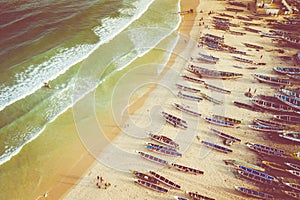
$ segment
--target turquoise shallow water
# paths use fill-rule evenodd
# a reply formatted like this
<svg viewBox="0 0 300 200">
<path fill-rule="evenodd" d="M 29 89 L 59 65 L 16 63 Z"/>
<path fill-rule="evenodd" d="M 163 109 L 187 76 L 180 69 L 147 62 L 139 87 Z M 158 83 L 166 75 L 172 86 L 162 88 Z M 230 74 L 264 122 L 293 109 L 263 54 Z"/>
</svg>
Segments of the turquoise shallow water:
<svg viewBox="0 0 300 200">
<path fill-rule="evenodd" d="M 38 163 L 48 157 L 47 151 L 40 151 L 34 148 L 49 144 L 50 149 L 55 142 L 62 140 L 65 135 L 59 135 L 57 127 L 51 127 L 50 123 L 62 120 L 58 116 L 62 115 L 80 99 L 93 90 L 97 89 L 97 94 L 102 91 L 103 101 L 97 103 L 96 108 L 105 109 L 108 104 L 110 91 L 118 80 L 116 79 L 128 70 L 131 63 L 153 49 L 160 42 L 168 38 L 164 49 L 171 51 L 175 43 L 175 38 L 168 37 L 179 26 L 180 16 L 173 14 L 179 10 L 178 0 L 143 1 L 133 0 L 114 1 L 110 0 L 91 1 L 81 0 L 74 1 L 60 0 L 35 2 L 27 1 L 11 1 L 5 4 L 0 3 L 0 9 L 4 11 L 0 15 L 0 34 L 5 36 L 6 40 L 0 40 L 0 60 L 2 64 L 0 70 L 0 159 L 1 181 L 0 188 L 10 191 L 15 187 L 13 182 L 7 184 L 7 180 L 16 175 L 20 176 L 20 183 L 24 184 L 34 176 L 30 167 L 34 163 Z M 52 85 L 52 89 L 43 88 L 44 82 L 48 82 Z M 41 135 L 47 131 L 47 141 L 42 141 Z M 88 57 L 93 53 L 97 51 L 97 59 Z M 53 138 L 49 137 L 49 132 L 53 132 Z M 37 152 L 41 155 L 28 155 Z M 167 56 L 163 50 L 160 55 Z M 25 145 L 29 146 L 22 152 Z M 10 197 L 2 193 L 3 197 Z M 20 190 L 19 194 L 25 191 Z"/>
</svg>

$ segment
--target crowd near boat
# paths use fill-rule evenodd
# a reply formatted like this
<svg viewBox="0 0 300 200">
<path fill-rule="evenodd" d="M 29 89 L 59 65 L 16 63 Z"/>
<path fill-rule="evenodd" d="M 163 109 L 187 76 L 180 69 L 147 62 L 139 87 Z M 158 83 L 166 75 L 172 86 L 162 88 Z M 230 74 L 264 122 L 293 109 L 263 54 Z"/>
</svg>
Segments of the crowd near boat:
<svg viewBox="0 0 300 200">
<path fill-rule="evenodd" d="M 207 54 L 199 53 L 196 57 L 192 57 L 183 69 L 184 74 L 180 76 L 186 84 L 175 83 L 177 90 L 178 97 L 186 99 L 191 104 L 187 105 L 173 101 L 173 108 L 187 114 L 197 120 L 202 120 L 210 123 L 213 127 L 237 129 L 241 127 L 270 138 L 275 138 L 281 142 L 300 146 L 300 67 L 280 66 L 272 66 L 269 71 L 274 75 L 255 73 L 248 77 L 254 82 L 258 81 L 264 85 L 272 88 L 275 92 L 271 95 L 258 95 L 250 90 L 244 94 L 250 100 L 245 103 L 239 100 L 233 101 L 233 105 L 259 113 L 271 114 L 272 118 L 254 118 L 250 124 L 245 124 L 239 119 L 214 114 L 210 115 L 192 109 L 194 105 L 199 105 L 204 101 L 208 101 L 213 105 L 221 106 L 224 102 L 216 97 L 203 93 L 202 88 L 225 95 L 230 95 L 232 91 L 209 83 L 205 80 L 213 79 L 231 81 L 244 77 L 242 73 L 227 71 L 221 71 L 214 68 L 209 68 L 201 64 L 208 64 L 215 66 L 222 58 Z M 253 189 L 242 186 L 234 186 L 236 193 L 261 199 L 287 199 L 291 198 L 300 199 L 300 147 L 296 153 L 276 146 L 262 144 L 256 141 L 245 141 L 244 145 L 251 151 L 256 153 L 258 157 L 263 158 L 260 162 L 252 163 L 236 159 L 224 159 L 225 165 L 232 165 L 232 170 L 236 177 L 264 187 Z M 278 22 L 272 20 L 269 24 L 270 34 L 251 27 L 260 25 L 258 20 L 263 20 L 263 17 L 237 15 L 237 13 L 247 12 L 245 8 L 249 9 L 249 5 L 243 2 L 229 0 L 227 9 L 222 13 L 210 12 L 213 28 L 237 36 L 243 36 L 250 33 L 262 37 L 267 37 L 271 40 L 281 45 L 283 41 L 289 44 L 299 44 L 298 35 L 291 30 L 286 31 L 284 22 Z M 250 51 L 265 51 L 266 47 L 245 41 L 240 41 L 244 48 L 248 48 L 247 52 L 238 49 L 225 43 L 225 37 L 206 33 L 199 37 L 198 46 L 215 51 L 223 51 L 232 55 L 227 58 L 246 64 L 257 65 L 254 67 L 250 66 L 235 68 L 256 70 L 261 65 L 268 64 L 237 56 L 237 54 L 247 56 Z M 183 190 L 181 186 L 154 171 L 140 172 L 132 170 L 136 178 L 135 183 L 162 193 L 168 193 L 170 189 Z M 213 153 L 224 153 L 231 156 L 237 145 L 242 145 L 242 140 L 237 137 L 217 128 L 209 128 L 209 133 L 212 133 L 223 141 L 223 145 L 219 145 L 216 141 L 204 140 L 201 135 L 197 135 L 197 139 L 201 142 L 198 144 L 214 150 Z M 158 144 L 147 142 L 146 149 L 151 152 L 180 158 L 185 155 L 178 151 L 181 147 L 176 141 L 163 135 L 148 133 L 149 138 Z M 193 167 L 175 163 L 171 163 L 154 155 L 139 151 L 140 156 L 154 163 L 166 166 L 187 173 L 204 176 L 204 172 Z M 162 119 L 175 128 L 187 129 L 191 128 L 184 117 L 161 111 Z M 174 195 L 174 199 L 215 199 L 196 192 L 185 191 L 181 196 Z M 244 26 L 231 22 L 234 18 L 241 21 Z M 292 20 L 294 24 L 300 23 L 300 18 Z M 241 29 L 231 31 L 232 27 Z M 197 86 L 190 87 L 190 83 Z M 249 22 L 254 20 L 258 22 Z"/>
</svg>

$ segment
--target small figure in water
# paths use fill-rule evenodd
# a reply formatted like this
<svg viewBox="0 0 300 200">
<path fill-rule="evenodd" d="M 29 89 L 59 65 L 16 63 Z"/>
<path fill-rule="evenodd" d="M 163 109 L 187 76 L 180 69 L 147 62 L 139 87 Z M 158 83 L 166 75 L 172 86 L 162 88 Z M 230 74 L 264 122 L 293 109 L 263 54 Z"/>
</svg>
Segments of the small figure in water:
<svg viewBox="0 0 300 200">
<path fill-rule="evenodd" d="M 51 85 L 49 83 L 45 82 L 44 85 L 46 87 L 50 89 L 51 89 Z"/>
</svg>

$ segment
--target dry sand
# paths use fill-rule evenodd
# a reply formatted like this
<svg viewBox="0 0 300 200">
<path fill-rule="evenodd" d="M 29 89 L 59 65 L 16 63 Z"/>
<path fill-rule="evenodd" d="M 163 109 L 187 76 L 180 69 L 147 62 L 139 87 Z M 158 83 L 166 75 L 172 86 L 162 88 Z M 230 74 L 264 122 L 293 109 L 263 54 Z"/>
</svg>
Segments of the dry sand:
<svg viewBox="0 0 300 200">
<path fill-rule="evenodd" d="M 258 34 L 247 32 L 246 36 L 234 36 L 219 30 L 212 29 L 211 24 L 212 19 L 208 12 L 212 10 L 216 12 L 225 12 L 226 1 L 202 0 L 199 5 L 196 1 L 191 2 L 182 0 L 182 10 L 195 9 L 197 14 L 189 14 L 183 15 L 183 21 L 180 28 L 181 37 L 168 64 L 169 68 L 158 78 L 151 78 L 157 83 L 128 89 L 136 89 L 133 95 L 129 95 L 128 102 L 135 102 L 128 108 L 125 104 L 122 115 L 115 117 L 119 120 L 121 132 L 103 151 L 96 148 L 97 161 L 88 169 L 86 173 L 77 183 L 63 198 L 72 200 L 77 199 L 172 199 L 173 195 L 184 196 L 184 191 L 193 191 L 217 199 L 246 199 L 242 195 L 234 190 L 234 185 L 257 189 L 258 187 L 247 181 L 236 178 L 233 172 L 233 168 L 224 164 L 223 159 L 239 159 L 253 163 L 257 163 L 257 155 L 245 147 L 244 143 L 248 141 L 257 143 L 268 144 L 262 133 L 250 130 L 247 126 L 254 117 L 265 118 L 272 116 L 235 107 L 231 102 L 236 100 L 247 103 L 251 101 L 244 94 L 249 88 L 256 89 L 256 94 L 273 94 L 274 89 L 267 85 L 259 83 L 250 75 L 254 73 L 271 74 L 271 67 L 283 64 L 277 59 L 278 53 L 265 50 L 274 48 L 271 39 L 258 37 Z M 183 153 L 183 157 L 176 159 L 151 153 L 170 162 L 186 165 L 204 171 L 204 175 L 192 175 L 154 164 L 140 157 L 135 151 L 142 151 L 147 152 L 144 146 L 149 140 L 146 135 L 146 131 L 165 135 L 175 139 L 180 145 L 180 151 Z M 189 57 L 196 57 L 199 52 L 210 54 L 221 59 L 216 65 L 210 65 L 198 63 L 194 64 L 225 71 L 243 73 L 243 77 L 236 80 L 225 80 L 203 79 L 207 82 L 232 91 L 232 94 L 222 94 L 208 90 L 199 85 L 185 81 L 179 75 L 188 73 L 183 68 L 189 64 Z M 225 37 L 225 43 L 236 47 L 242 51 L 246 51 L 251 55 L 242 57 L 269 64 L 265 66 L 260 66 L 254 71 L 246 69 L 235 69 L 233 65 L 247 66 L 245 64 L 234 61 L 229 53 L 223 52 L 217 52 L 197 47 L 196 41 L 204 32 Z M 161 194 L 147 189 L 135 184 L 130 170 L 138 170 L 142 172 L 153 170 L 182 186 L 182 191 L 176 190 L 171 190 L 166 194 Z M 171 105 L 175 102 L 190 106 L 194 110 L 206 116 L 217 114 L 242 120 L 244 122 L 237 128 L 223 128 L 211 125 L 200 118 L 193 117 L 175 110 Z M 204 146 L 196 139 L 198 135 L 201 139 L 222 145 L 222 140 L 211 133 L 208 129 L 210 126 L 242 139 L 242 143 L 231 146 L 233 152 L 229 154 L 219 153 Z M 199 89 L 209 95 L 224 101 L 223 105 L 215 105 L 210 101 L 195 102 L 178 98 L 175 83 L 192 86 Z M 188 129 L 184 130 L 166 124 L 160 114 L 162 110 L 183 118 L 188 122 Z M 103 176 L 104 182 L 108 182 L 112 185 L 106 189 L 96 187 L 97 176 Z M 264 46 L 266 48 L 258 52 L 244 46 L 241 42 L 246 42 Z M 210 27 L 199 26 L 199 21 L 203 17 L 204 24 Z M 235 30 L 244 32 L 242 28 L 238 26 Z M 136 101 L 135 95 L 139 97 L 139 93 L 144 94 Z M 239 19 L 234 19 L 232 23 L 240 23 Z M 290 144 L 289 149 L 298 148 Z M 273 146 L 283 147 L 283 144 L 277 144 Z M 268 30 L 263 27 L 257 27 L 261 30 Z M 287 49 L 288 54 L 294 50 Z M 120 87 L 120 90 L 127 88 L 125 83 L 124 88 Z M 260 23 L 262 22 L 254 20 L 254 22 Z"/>
</svg>

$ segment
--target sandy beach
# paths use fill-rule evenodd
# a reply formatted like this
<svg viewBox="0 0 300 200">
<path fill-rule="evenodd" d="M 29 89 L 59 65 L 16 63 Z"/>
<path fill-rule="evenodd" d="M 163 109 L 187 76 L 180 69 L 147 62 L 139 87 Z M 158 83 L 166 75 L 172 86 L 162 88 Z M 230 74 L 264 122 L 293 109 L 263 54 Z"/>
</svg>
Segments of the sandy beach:
<svg viewBox="0 0 300 200">
<path fill-rule="evenodd" d="M 143 65 L 129 72 L 121 78 L 113 93 L 112 112 L 115 119 L 106 119 L 105 123 L 100 123 L 103 116 L 98 116 L 94 119 L 88 119 L 76 125 L 79 133 L 83 127 L 88 128 L 89 134 L 80 140 L 89 149 L 80 151 L 79 166 L 66 177 L 68 184 L 61 183 L 53 188 L 48 194 L 47 199 L 95 199 L 172 199 L 174 195 L 187 197 L 184 191 L 192 191 L 216 199 L 246 199 L 239 192 L 235 191 L 234 186 L 239 186 L 259 190 L 260 186 L 246 180 L 235 178 L 235 171 L 232 166 L 224 164 L 223 159 L 237 159 L 256 164 L 260 158 L 245 146 L 244 142 L 253 142 L 280 148 L 294 152 L 299 150 L 299 146 L 293 144 L 268 141 L 268 137 L 261 133 L 247 128 L 254 118 L 268 119 L 273 114 L 256 112 L 236 107 L 232 102 L 237 101 L 250 104 L 250 98 L 244 95 L 250 88 L 253 95 L 273 95 L 276 88 L 259 82 L 252 77 L 253 73 L 274 75 L 271 67 L 286 64 L 282 60 L 278 59 L 279 53 L 274 51 L 274 44 L 270 38 L 262 38 L 257 33 L 247 32 L 246 35 L 238 36 L 212 28 L 212 17 L 216 14 L 208 14 L 212 11 L 222 13 L 227 5 L 225 1 L 208 0 L 194 1 L 181 0 L 181 11 L 193 9 L 193 13 L 182 14 L 182 22 L 179 29 L 178 41 L 167 65 L 161 74 L 157 72 L 163 67 L 153 64 Z M 190 64 L 225 71 L 243 74 L 242 78 L 231 80 L 202 79 L 208 83 L 230 91 L 230 94 L 224 94 L 209 90 L 201 85 L 184 80 L 181 75 L 192 75 L 184 69 Z M 233 65 L 246 66 L 250 65 L 235 61 L 228 52 L 214 51 L 198 45 L 199 37 L 207 33 L 223 37 L 226 44 L 236 47 L 238 50 L 247 52 L 248 56 L 240 56 L 254 61 L 267 63 L 267 66 L 259 66 L 254 70 L 243 68 L 234 68 Z M 182 190 L 171 190 L 166 194 L 158 193 L 135 184 L 130 170 L 137 170 L 141 172 L 154 171 L 168 178 L 181 186 Z M 167 136 L 179 143 L 182 157 L 176 158 L 165 156 L 147 151 L 144 146 L 150 140 L 146 134 L 150 132 Z M 236 143 L 229 147 L 234 151 L 226 154 L 208 148 L 199 142 L 197 138 L 224 146 L 221 139 L 211 132 L 209 128 L 214 128 L 241 139 L 241 143 Z M 206 100 L 198 102 L 180 98 L 177 95 L 176 83 L 199 89 L 204 93 L 224 102 L 218 105 Z M 203 171 L 204 175 L 192 175 L 152 163 L 142 158 L 136 153 L 138 151 L 145 152 L 163 159 L 171 163 L 177 163 Z M 214 114 L 234 118 L 243 122 L 234 128 L 225 128 L 207 123 L 203 118 L 208 117 Z M 188 121 L 188 129 L 180 129 L 165 122 L 161 115 L 162 110 Z M 191 61 L 190 57 L 196 58 L 200 52 L 220 58 L 218 64 L 205 64 Z M 192 110 L 202 114 L 202 117 L 195 117 L 181 112 L 172 107 L 173 102 L 188 106 Z M 245 42 L 264 46 L 263 50 L 257 51 L 244 46 L 241 42 Z M 87 102 L 94 97 L 86 97 L 86 101 L 74 107 L 76 119 L 76 109 L 82 110 Z M 252 20 L 254 22 L 263 24 L 256 29 L 267 32 L 268 30 L 262 21 Z M 97 176 L 101 176 L 104 180 L 100 189 L 96 187 Z M 285 54 L 291 55 L 296 51 L 291 48 L 285 48 Z M 241 20 L 234 18 L 231 23 L 242 24 Z M 245 32 L 241 27 L 236 27 L 235 30 Z M 68 192 L 64 193 L 73 183 L 74 185 Z M 243 15 L 250 15 L 250 11 L 245 11 Z M 265 191 L 273 191 L 266 187 Z M 111 131 L 115 134 L 105 134 Z M 110 183 L 106 188 L 104 183 Z M 134 84 L 129 83 L 134 79 Z M 70 176 L 74 176 L 71 182 Z"/>
</svg>

